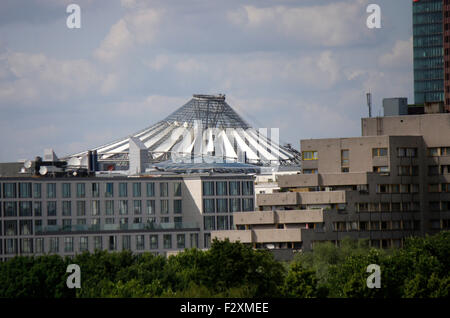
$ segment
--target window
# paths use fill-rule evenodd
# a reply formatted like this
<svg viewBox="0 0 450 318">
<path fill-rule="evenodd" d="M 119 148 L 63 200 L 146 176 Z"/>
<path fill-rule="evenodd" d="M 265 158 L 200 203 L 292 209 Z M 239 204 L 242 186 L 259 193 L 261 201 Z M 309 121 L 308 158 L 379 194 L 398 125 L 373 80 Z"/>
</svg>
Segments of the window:
<svg viewBox="0 0 450 318">
<path fill-rule="evenodd" d="M 33 203 L 34 216 L 42 216 L 42 203 L 39 201 L 37 201 Z"/>
<path fill-rule="evenodd" d="M 109 236 L 108 243 L 108 247 L 110 251 L 116 250 L 117 247 L 116 238 L 115 236 Z"/>
<path fill-rule="evenodd" d="M 166 182 L 161 182 L 160 185 L 160 196 L 163 197 L 167 197 L 168 195 L 168 183 Z"/>
<path fill-rule="evenodd" d="M 380 173 L 384 173 L 389 172 L 389 167 L 387 166 L 374 166 L 373 168 L 373 172 Z"/>
<path fill-rule="evenodd" d="M 401 176 L 417 176 L 418 174 L 418 166 L 416 165 L 407 165 L 403 166 L 398 166 L 398 175 Z"/>
<path fill-rule="evenodd" d="M 114 201 L 112 200 L 106 200 L 105 203 L 105 215 L 114 215 Z"/>
<path fill-rule="evenodd" d="M 441 210 L 440 203 L 439 201 L 432 201 L 428 203 L 430 204 L 429 205 L 430 211 L 435 212 L 439 211 Z"/>
<path fill-rule="evenodd" d="M 150 235 L 150 249 L 158 249 L 158 235 Z"/>
<path fill-rule="evenodd" d="M 316 174 L 318 173 L 318 169 L 303 169 L 303 174 Z"/>
<path fill-rule="evenodd" d="M 144 235 L 137 235 L 136 238 L 136 250 L 144 250 L 145 248 L 145 244 Z"/>
<path fill-rule="evenodd" d="M 141 183 L 137 182 L 138 183 L 133 183 L 133 197 L 141 197 Z"/>
<path fill-rule="evenodd" d="M 80 237 L 79 246 L 80 253 L 81 252 L 88 251 L 88 237 Z"/>
<path fill-rule="evenodd" d="M 368 211 L 368 203 L 358 203 L 358 211 L 360 212 L 364 212 Z"/>
<path fill-rule="evenodd" d="M 429 184 L 428 187 L 428 192 L 432 193 L 437 192 L 439 192 L 439 184 Z"/>
<path fill-rule="evenodd" d="M 65 216 L 71 216 L 71 201 L 62 201 L 62 215 Z"/>
<path fill-rule="evenodd" d="M 16 183 L 4 183 L 3 186 L 3 197 L 6 198 L 16 198 Z"/>
<path fill-rule="evenodd" d="M 217 199 L 217 212 L 220 213 L 224 213 L 228 212 L 228 200 L 226 199 Z"/>
<path fill-rule="evenodd" d="M 123 236 L 122 237 L 122 249 L 125 250 L 131 250 L 131 236 L 129 235 L 125 235 Z"/>
<path fill-rule="evenodd" d="M 185 247 L 185 234 L 177 234 L 177 248 L 184 249 Z"/>
<path fill-rule="evenodd" d="M 19 231 L 20 229 L 20 235 L 32 235 L 33 233 L 32 224 L 32 220 L 20 220 Z"/>
<path fill-rule="evenodd" d="M 441 173 L 442 175 L 446 174 L 450 174 L 450 165 L 441 165 Z"/>
<path fill-rule="evenodd" d="M 147 200 L 147 213 L 148 215 L 152 215 L 155 214 L 155 200 Z"/>
<path fill-rule="evenodd" d="M 78 183 L 76 184 L 77 190 L 77 197 L 80 198 L 84 198 L 85 196 L 85 184 L 83 183 Z"/>
<path fill-rule="evenodd" d="M 126 197 L 128 196 L 127 191 L 127 183 L 119 183 L 119 196 L 122 197 Z"/>
<path fill-rule="evenodd" d="M 430 156 L 440 156 L 440 148 L 436 147 L 432 147 L 427 149 L 427 155 Z"/>
<path fill-rule="evenodd" d="M 347 167 L 349 164 L 349 150 L 341 150 L 341 166 L 343 167 Z"/>
<path fill-rule="evenodd" d="M 204 248 L 210 248 L 211 244 L 211 234 L 209 233 L 205 233 L 204 236 Z"/>
<path fill-rule="evenodd" d="M 94 250 L 101 250 L 103 249 L 102 238 L 101 236 L 95 236 L 94 239 Z"/>
<path fill-rule="evenodd" d="M 428 176 L 434 176 L 439 174 L 439 166 L 437 165 L 431 165 L 429 166 L 428 167 Z"/>
<path fill-rule="evenodd" d="M 398 202 L 392 202 L 391 204 L 391 208 L 392 212 L 399 212 L 401 210 L 400 205 L 400 203 Z"/>
<path fill-rule="evenodd" d="M 57 214 L 56 201 L 48 201 L 47 204 L 47 216 L 56 216 Z"/>
<path fill-rule="evenodd" d="M 47 183 L 47 198 L 56 198 L 56 184 L 54 183 Z"/>
<path fill-rule="evenodd" d="M 302 154 L 302 159 L 305 160 L 317 160 L 318 158 L 318 152 L 316 151 L 303 151 Z"/>
<path fill-rule="evenodd" d="M 203 213 L 214 213 L 215 211 L 215 200 L 213 199 L 204 199 L 203 201 L 204 205 L 203 209 Z"/>
<path fill-rule="evenodd" d="M 170 222 L 169 217 L 161 217 L 160 219 L 160 223 L 169 223 Z"/>
<path fill-rule="evenodd" d="M 160 200 L 160 206 L 161 208 L 160 213 L 163 214 L 167 214 L 169 213 L 169 209 L 168 204 L 169 206 L 169 201 L 167 200 Z"/>
<path fill-rule="evenodd" d="M 124 229 L 124 230 L 128 229 L 128 218 L 120 218 L 119 221 L 120 229 Z"/>
<path fill-rule="evenodd" d="M 228 216 L 217 216 L 217 230 L 227 230 L 229 229 L 228 220 Z"/>
<path fill-rule="evenodd" d="M 177 214 L 181 214 L 182 212 L 182 200 L 175 200 L 173 201 L 174 205 L 174 213 Z"/>
<path fill-rule="evenodd" d="M 347 167 L 342 167 L 341 170 L 342 173 L 348 173 L 349 172 L 349 168 Z"/>
<path fill-rule="evenodd" d="M 35 241 L 35 252 L 38 253 L 42 253 L 46 252 L 44 250 L 44 239 L 42 238 L 36 238 Z"/>
<path fill-rule="evenodd" d="M 120 200 L 119 203 L 119 214 L 122 215 L 127 215 L 128 213 L 128 200 Z"/>
<path fill-rule="evenodd" d="M 33 185 L 33 197 L 36 198 L 41 198 L 41 184 L 37 183 L 36 183 L 34 184 Z"/>
<path fill-rule="evenodd" d="M 214 195 L 214 182 L 210 181 L 204 181 L 203 184 L 203 195 L 206 196 L 210 196 Z"/>
<path fill-rule="evenodd" d="M 4 202 L 4 216 L 6 217 L 10 217 L 17 216 L 17 203 L 15 202 Z"/>
<path fill-rule="evenodd" d="M 99 197 L 99 192 L 100 194 L 99 188 L 99 184 L 97 183 L 92 183 L 92 188 L 91 186 L 92 193 L 92 197 Z M 106 193 L 108 193 L 108 190 L 110 190 L 112 194 L 112 183 L 110 183 L 110 189 L 108 189 L 108 186 L 106 186 L 105 196 L 106 195 L 107 197 Z"/>
<path fill-rule="evenodd" d="M 215 217 L 213 216 L 204 216 L 204 230 L 215 230 Z"/>
<path fill-rule="evenodd" d="M 229 190 L 230 195 L 240 195 L 240 182 L 238 181 L 230 181 L 229 184 L 230 192 Z"/>
<path fill-rule="evenodd" d="M 442 147 L 441 150 L 441 155 L 444 156 L 450 156 L 450 147 Z"/>
<path fill-rule="evenodd" d="M 239 198 L 231 198 L 230 201 L 230 212 L 240 212 L 241 210 L 241 199 Z"/>
<path fill-rule="evenodd" d="M 147 196 L 150 197 L 154 197 L 155 195 L 155 187 L 153 182 L 149 183 L 146 183 L 146 188 Z"/>
<path fill-rule="evenodd" d="M 19 216 L 32 216 L 32 202 L 30 201 L 23 201 L 19 202 Z"/>
<path fill-rule="evenodd" d="M 163 245 L 164 249 L 171 249 L 172 247 L 172 235 L 170 234 L 164 234 L 163 237 Z"/>
<path fill-rule="evenodd" d="M 71 184 L 69 183 L 62 183 L 62 197 L 65 198 L 70 198 L 71 196 Z"/>
<path fill-rule="evenodd" d="M 387 156 L 387 148 L 373 148 L 372 151 L 372 156 L 375 157 L 382 157 Z"/>
<path fill-rule="evenodd" d="M 94 200 L 91 202 L 91 206 L 92 216 L 96 216 L 100 214 L 100 201 L 98 200 Z"/>
<path fill-rule="evenodd" d="M 57 238 L 50 238 L 49 247 L 50 248 L 49 252 L 51 253 L 55 253 L 59 252 L 59 239 Z"/>
<path fill-rule="evenodd" d="M 390 186 L 390 192 L 393 193 L 400 193 L 400 185 L 398 184 L 393 184 L 391 185 Z"/>
<path fill-rule="evenodd" d="M 30 183 L 19 183 L 19 197 L 22 198 L 31 198 L 32 194 L 32 184 Z"/>
<path fill-rule="evenodd" d="M 73 252 L 73 237 L 65 237 L 64 240 L 64 252 Z"/>
<path fill-rule="evenodd" d="M 105 196 L 108 197 L 113 197 L 114 195 L 114 184 L 112 183 L 106 183 Z"/>
<path fill-rule="evenodd" d="M 442 191 L 443 192 L 450 192 L 450 184 L 448 183 L 444 183 L 441 185 Z"/>
<path fill-rule="evenodd" d="M 199 238 L 198 233 L 191 233 L 190 236 L 190 248 L 198 248 L 199 246 Z"/>
<path fill-rule="evenodd" d="M 77 201 L 77 216 L 85 216 L 86 214 L 86 202 L 84 201 Z"/>
<path fill-rule="evenodd" d="M 133 202 L 133 206 L 134 214 L 141 214 L 142 212 L 142 204 L 141 200 L 134 200 Z"/>
<path fill-rule="evenodd" d="M 243 181 L 242 184 L 242 194 L 245 195 L 253 195 L 253 182 L 251 181 Z"/>
<path fill-rule="evenodd" d="M 174 182 L 174 196 L 180 196 L 182 195 L 181 184 L 180 182 L 176 182 L 175 184 Z"/>
<path fill-rule="evenodd" d="M 242 199 L 242 210 L 245 211 L 253 211 L 254 209 L 253 199 L 249 199 L 246 198 Z"/>
<path fill-rule="evenodd" d="M 217 195 L 222 196 L 223 196 L 227 195 L 228 191 L 227 190 L 227 182 L 225 181 L 218 181 L 217 183 L 216 181 Z"/>
<path fill-rule="evenodd" d="M 50 226 L 56 226 L 57 224 L 57 220 L 55 219 L 48 219 L 47 221 L 47 225 Z"/>
</svg>

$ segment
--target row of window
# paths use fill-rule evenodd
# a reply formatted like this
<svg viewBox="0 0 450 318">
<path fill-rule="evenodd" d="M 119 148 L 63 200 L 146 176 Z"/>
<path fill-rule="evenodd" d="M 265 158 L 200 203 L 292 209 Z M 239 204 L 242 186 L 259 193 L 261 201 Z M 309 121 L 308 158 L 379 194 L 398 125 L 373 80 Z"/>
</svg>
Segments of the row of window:
<svg viewBox="0 0 450 318">
<path fill-rule="evenodd" d="M 377 184 L 377 193 L 418 193 L 419 191 L 419 185 L 417 184 Z"/>
<path fill-rule="evenodd" d="M 202 186 L 203 192 L 203 196 L 211 196 L 218 195 L 216 196 L 237 195 L 244 195 L 254 195 L 254 188 L 253 181 L 242 181 L 242 185 L 240 181 L 203 181 Z"/>
<path fill-rule="evenodd" d="M 203 199 L 203 213 L 220 213 L 235 212 L 239 212 L 243 211 L 245 212 L 254 210 L 254 198 L 232 198 L 228 199 Z M 240 205 L 242 201 L 242 206 Z"/>
<path fill-rule="evenodd" d="M 30 216 L 42 216 L 43 207 L 41 201 L 4 201 L 2 206 L 0 203 L 0 212 L 3 205 L 3 217 Z M 130 204 L 129 200 L 104 200 L 104 215 L 115 215 L 117 210 L 119 215 L 125 215 L 129 214 L 129 208 Z M 61 216 L 71 216 L 73 213 L 74 208 L 77 216 L 86 216 L 87 208 L 87 201 L 61 201 Z M 145 213 L 149 215 L 156 214 L 156 200 L 146 200 L 144 207 L 142 200 L 132 200 L 131 205 L 133 213 L 137 215 Z M 169 214 L 170 211 L 176 214 L 182 214 L 182 200 L 172 200 L 172 209 L 169 208 L 169 200 L 159 200 L 160 210 L 160 214 Z M 90 215 L 95 216 L 101 215 L 101 204 L 99 199 L 90 201 Z M 57 201 L 47 201 L 46 206 L 47 216 L 58 216 Z"/>
<path fill-rule="evenodd" d="M 131 218 L 124 217 L 120 218 L 106 218 L 103 220 L 104 224 L 103 228 L 100 227 L 101 223 L 101 218 L 95 218 L 89 219 L 89 223 L 90 229 L 87 225 L 87 219 L 83 218 L 74 220 L 70 219 L 61 219 L 62 224 L 58 224 L 58 219 L 47 219 L 47 227 L 43 227 L 43 220 L 34 220 L 35 233 L 38 233 L 44 231 L 70 231 L 74 230 L 78 231 L 89 230 L 94 230 L 98 231 L 102 230 L 117 230 L 140 229 L 130 225 L 143 225 L 145 220 L 141 217 L 134 217 L 131 224 Z M 21 235 L 33 235 L 33 220 L 5 220 L 3 223 L 3 233 L 8 236 Z M 157 225 L 165 225 L 166 228 L 172 219 L 173 221 L 173 228 L 183 228 L 183 217 L 159 217 L 159 224 L 156 217 L 151 217 L 146 219 L 146 227 L 150 229 L 155 227 Z M 2 221 L 0 221 L 0 235 L 2 235 Z M 120 223 L 115 223 L 117 219 Z"/>
<path fill-rule="evenodd" d="M 42 183 L 21 182 L 19 183 L 3 183 L 3 197 L 6 198 L 42 198 Z M 77 199 L 86 197 L 86 186 L 88 185 L 91 197 L 100 197 L 100 183 L 92 183 L 88 184 L 84 183 L 75 183 Z M 57 183 L 46 183 L 46 198 L 57 198 Z M 61 183 L 61 196 L 64 198 L 72 198 L 72 183 Z M 118 185 L 118 197 L 128 197 L 128 193 L 129 183 L 125 182 L 120 182 Z M 159 182 L 159 197 L 165 197 L 169 196 L 169 182 Z M 131 184 L 133 197 L 142 197 L 142 187 L 143 183 L 135 182 Z M 155 182 L 149 182 L 145 184 L 145 188 L 147 197 L 155 197 Z M 104 183 L 105 197 L 113 197 L 114 193 L 115 183 Z M 171 184 L 173 185 L 173 196 L 182 196 L 181 182 L 176 182 Z"/>
<path fill-rule="evenodd" d="M 394 221 L 362 221 L 340 222 L 333 222 L 333 231 L 361 231 L 394 230 L 420 230 L 420 221 L 416 220 L 396 220 Z"/>
<path fill-rule="evenodd" d="M 232 228 L 233 226 L 233 216 L 204 216 L 204 230 L 209 230 L 207 231 L 214 230 L 228 230 Z"/>
<path fill-rule="evenodd" d="M 4 254 L 17 254 L 20 246 L 20 253 L 59 253 L 61 252 L 68 253 L 89 251 L 90 249 L 99 250 L 107 249 L 111 251 L 118 250 L 118 245 L 117 236 L 112 236 L 105 237 L 100 236 L 90 237 L 86 236 L 80 237 L 62 237 L 38 238 L 4 239 Z M 188 246 L 186 239 L 187 234 L 166 234 L 160 235 L 156 234 L 147 236 L 143 235 L 134 235 L 134 246 L 135 250 L 142 251 L 147 249 L 156 250 L 161 248 L 166 249 L 170 249 L 199 248 L 199 233 L 192 233 L 188 235 L 190 239 Z M 130 234 L 120 236 L 122 250 L 132 250 L 132 238 Z M 2 254 L 2 249 L 3 245 L 0 239 L 0 254 Z M 47 246 L 44 244 L 47 239 Z"/>
<path fill-rule="evenodd" d="M 450 192 L 450 184 L 448 183 L 444 183 L 440 184 L 436 183 L 437 184 L 429 184 L 428 187 L 428 192 L 432 193 L 445 192 Z"/>
<path fill-rule="evenodd" d="M 356 211 L 361 212 L 403 212 L 420 211 L 420 202 L 377 202 L 373 203 L 373 202 L 368 203 L 366 202 L 358 202 L 360 203 L 355 203 L 355 207 Z"/>
</svg>

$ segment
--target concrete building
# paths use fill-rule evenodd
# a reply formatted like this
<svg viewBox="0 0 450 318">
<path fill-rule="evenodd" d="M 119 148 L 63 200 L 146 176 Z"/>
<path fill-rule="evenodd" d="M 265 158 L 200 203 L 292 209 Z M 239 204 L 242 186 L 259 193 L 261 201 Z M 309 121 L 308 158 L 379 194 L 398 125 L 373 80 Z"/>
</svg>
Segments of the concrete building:
<svg viewBox="0 0 450 318">
<path fill-rule="evenodd" d="M 400 247 L 405 237 L 432 234 L 450 227 L 450 114 L 433 114 L 367 118 L 362 119 L 362 137 L 301 140 L 303 174 L 282 175 L 277 178 L 280 193 L 256 195 L 257 212 L 234 214 L 236 230 L 213 232 L 212 236 L 220 238 L 228 237 L 257 247 L 278 248 L 310 249 L 316 241 L 331 241 L 337 244 L 346 236 L 369 239 L 373 247 Z"/>
<path fill-rule="evenodd" d="M 101 250 L 116 251 L 125 249 L 138 253 L 146 251 L 162 254 L 192 247 L 208 248 L 210 243 L 210 233 L 214 230 L 229 230 L 233 223 L 233 211 L 254 211 L 254 175 L 228 172 L 220 173 L 209 171 L 203 166 L 204 172 L 178 173 L 163 171 L 133 175 L 126 175 L 109 172 L 99 172 L 85 177 L 52 174 L 38 175 L 31 172 L 36 164 L 18 174 L 23 164 L 0 164 L 0 260 L 5 260 L 16 255 L 38 255 L 52 253 L 68 256 L 87 251 Z"/>
</svg>

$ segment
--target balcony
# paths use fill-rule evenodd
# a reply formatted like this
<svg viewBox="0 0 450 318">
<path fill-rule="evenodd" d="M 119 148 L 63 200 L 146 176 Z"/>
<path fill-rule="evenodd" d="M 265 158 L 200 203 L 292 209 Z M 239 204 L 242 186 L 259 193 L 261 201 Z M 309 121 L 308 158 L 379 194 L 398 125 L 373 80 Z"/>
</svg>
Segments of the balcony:
<svg viewBox="0 0 450 318">
<path fill-rule="evenodd" d="M 323 209 L 317 209 L 311 210 L 285 210 L 269 211 L 247 212 L 237 212 L 233 214 L 233 218 L 235 225 L 252 225 L 275 224 L 300 223 L 314 223 L 323 222 Z"/>
<path fill-rule="evenodd" d="M 126 231 L 149 231 L 187 229 L 199 229 L 199 223 L 185 223 L 173 222 L 171 223 L 147 223 L 125 224 L 114 224 L 94 225 L 90 225 L 54 226 L 36 226 L 35 231 L 36 234 L 40 234 L 76 232 L 83 232 Z"/>
<path fill-rule="evenodd" d="M 211 237 L 212 239 L 216 238 L 220 240 L 228 239 L 233 242 L 239 241 L 242 243 L 271 243 L 294 242 L 301 242 L 301 229 L 266 229 L 244 230 L 233 230 L 215 231 L 211 232 Z"/>
</svg>

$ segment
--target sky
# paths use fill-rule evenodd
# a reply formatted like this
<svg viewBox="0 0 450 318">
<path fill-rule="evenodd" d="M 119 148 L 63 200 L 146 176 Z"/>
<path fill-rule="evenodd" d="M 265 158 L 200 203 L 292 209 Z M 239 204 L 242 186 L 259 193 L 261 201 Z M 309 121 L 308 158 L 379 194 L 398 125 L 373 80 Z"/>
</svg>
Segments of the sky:
<svg viewBox="0 0 450 318">
<path fill-rule="evenodd" d="M 412 22 L 412 0 L 226 0 L 1 0 L 0 5 L 0 163 L 42 156 L 45 148 L 52 148 L 59 157 L 92 148 L 122 138 L 158 122 L 190 100 L 193 94 L 225 94 L 227 103 L 255 128 L 279 128 L 280 141 L 299 149 L 301 139 L 360 136 L 361 132 L 361 117 L 369 117 L 365 94 L 371 91 L 373 104 L 372 115 L 382 115 L 382 98 L 407 97 L 409 103 L 413 103 Z M 68 29 L 66 8 L 71 2 L 81 7 L 81 28 Z M 373 2 L 381 7 L 381 28 L 369 29 L 365 23 L 370 14 L 365 10 Z"/>
</svg>

